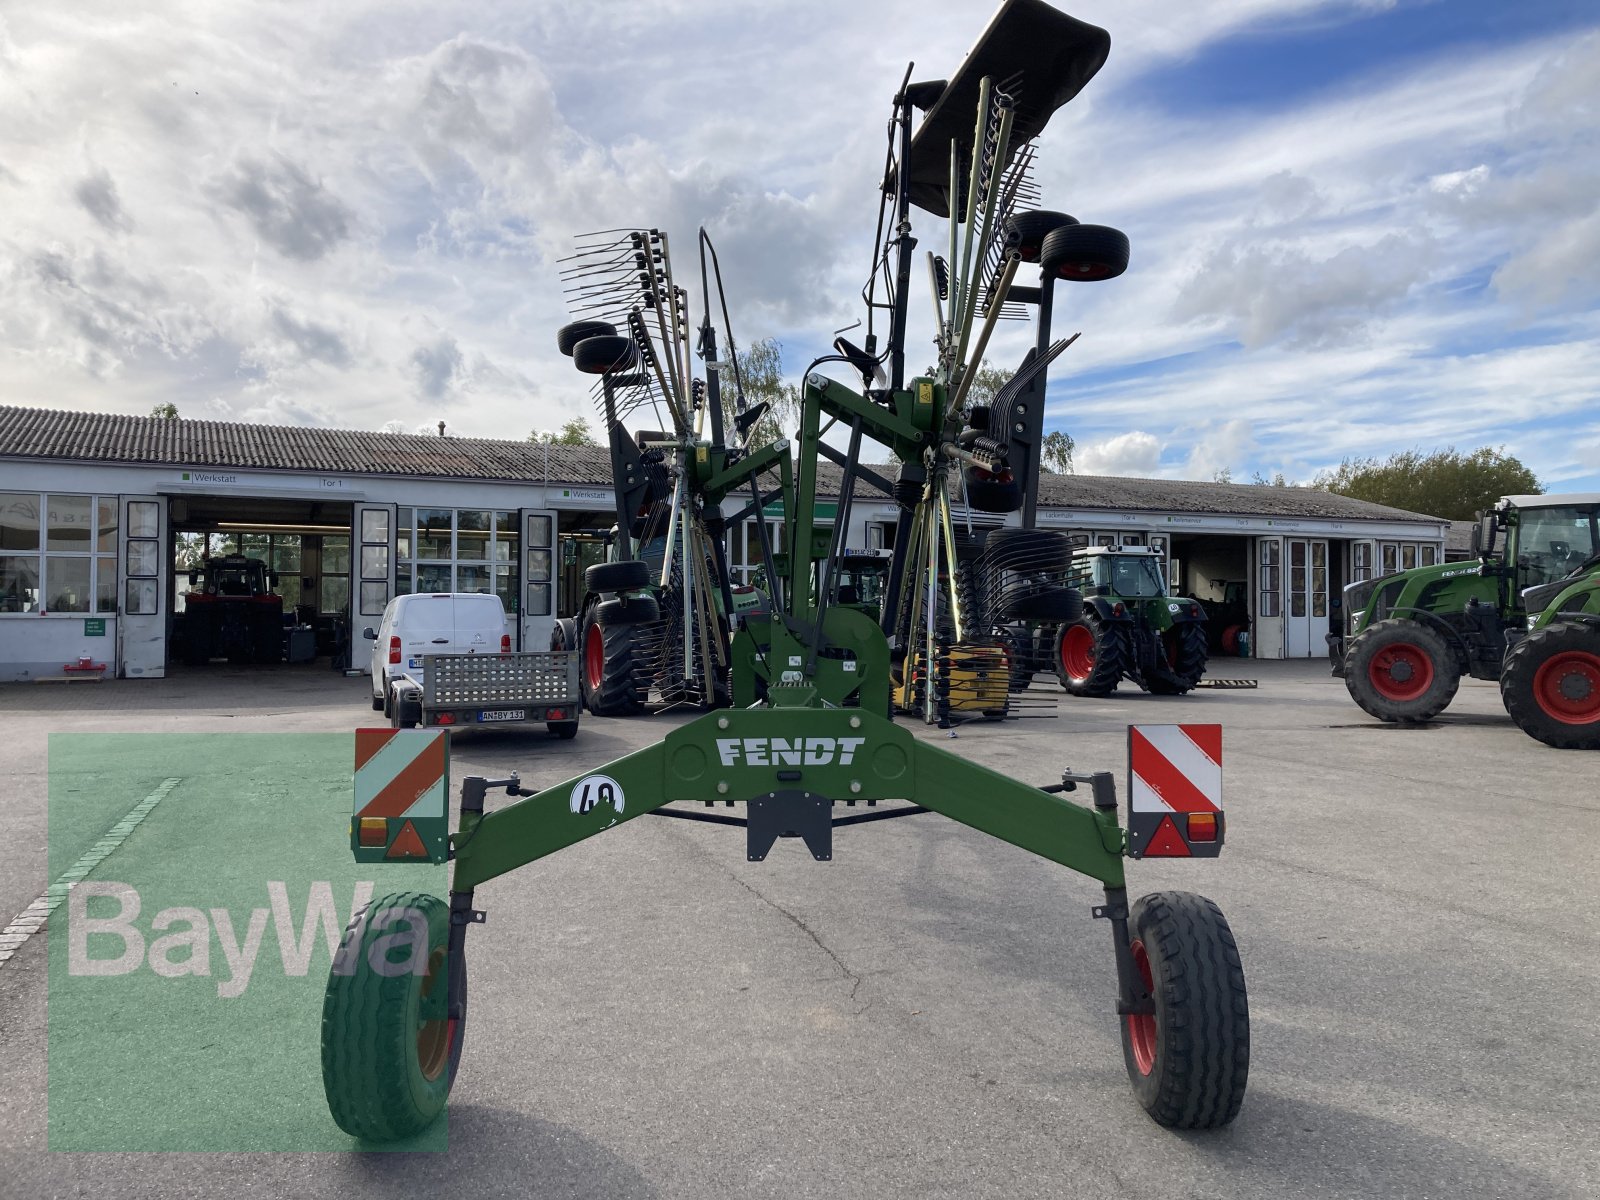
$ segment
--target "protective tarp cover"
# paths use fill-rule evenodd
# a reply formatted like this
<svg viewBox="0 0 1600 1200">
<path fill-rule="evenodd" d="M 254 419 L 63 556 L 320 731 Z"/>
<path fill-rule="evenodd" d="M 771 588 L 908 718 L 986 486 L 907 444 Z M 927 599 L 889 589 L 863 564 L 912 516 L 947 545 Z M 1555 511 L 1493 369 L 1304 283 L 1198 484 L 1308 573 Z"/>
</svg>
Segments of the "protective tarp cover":
<svg viewBox="0 0 1600 1200">
<path fill-rule="evenodd" d="M 914 134 L 909 157 L 910 202 L 936 216 L 947 217 L 951 140 L 960 150 L 963 188 L 970 169 L 980 83 L 986 75 L 1016 102 L 1014 122 L 1005 168 L 1016 150 L 1041 131 L 1055 111 L 1076 96 L 1107 60 L 1110 41 L 1108 31 L 1066 15 L 1040 0 L 1006 0 Z M 884 185 L 891 190 L 895 181 L 889 178 Z"/>
</svg>

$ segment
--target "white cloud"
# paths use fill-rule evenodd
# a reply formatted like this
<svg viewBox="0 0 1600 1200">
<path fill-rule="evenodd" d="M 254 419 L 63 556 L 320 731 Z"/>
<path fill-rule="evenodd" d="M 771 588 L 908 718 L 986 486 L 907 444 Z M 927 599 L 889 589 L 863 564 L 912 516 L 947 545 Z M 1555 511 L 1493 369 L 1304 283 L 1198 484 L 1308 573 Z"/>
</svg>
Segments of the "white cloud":
<svg viewBox="0 0 1600 1200">
<path fill-rule="evenodd" d="M 1074 464 L 1078 473 L 1089 475 L 1147 476 L 1156 474 L 1161 458 L 1161 442 L 1155 435 L 1141 431 L 1132 431 L 1105 439 L 1088 442 L 1077 447 L 1074 452 Z"/>
</svg>

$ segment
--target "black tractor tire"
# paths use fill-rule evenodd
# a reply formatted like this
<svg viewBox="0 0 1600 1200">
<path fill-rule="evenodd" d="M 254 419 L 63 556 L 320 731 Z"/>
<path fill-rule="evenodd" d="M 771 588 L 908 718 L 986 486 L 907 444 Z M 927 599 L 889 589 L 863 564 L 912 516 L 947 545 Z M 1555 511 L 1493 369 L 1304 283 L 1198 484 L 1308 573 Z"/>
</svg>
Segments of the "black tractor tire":
<svg viewBox="0 0 1600 1200">
<path fill-rule="evenodd" d="M 617 336 L 617 326 L 602 320 L 581 320 L 561 327 L 557 333 L 558 348 L 563 355 L 571 357 L 577 344 L 591 337 L 602 336 Z"/>
<path fill-rule="evenodd" d="M 590 337 L 577 343 L 572 352 L 573 362 L 579 371 L 587 374 L 602 375 L 627 371 L 636 365 L 638 358 L 637 345 L 631 337 L 620 335 L 600 335 Z"/>
<path fill-rule="evenodd" d="M 1126 1069 L 1139 1102 L 1159 1125 L 1180 1129 L 1215 1129 L 1229 1124 L 1238 1113 L 1246 1091 L 1251 1050 L 1246 984 L 1238 949 L 1227 920 L 1214 902 L 1196 894 L 1172 891 L 1143 895 L 1131 908 L 1128 932 L 1136 969 L 1154 999 L 1155 1013 L 1122 1016 L 1122 1039 Z"/>
<path fill-rule="evenodd" d="M 1347 650 L 1345 680 L 1350 695 L 1364 711 L 1383 721 L 1426 721 L 1445 709 L 1458 691 L 1461 671 L 1456 654 L 1440 634 L 1428 626 L 1412 620 L 1393 618 L 1374 623 L 1351 641 Z"/>
<path fill-rule="evenodd" d="M 558 618 L 553 624 L 550 640 L 549 649 L 553 651 L 579 649 L 578 626 L 577 618 Z"/>
<path fill-rule="evenodd" d="M 1078 621 L 1060 627 L 1055 638 L 1054 654 L 1057 676 L 1064 689 L 1074 696 L 1103 697 L 1115 692 L 1128 664 L 1128 649 L 1121 629 L 1113 623 L 1104 621 L 1092 610 L 1086 610 Z"/>
<path fill-rule="evenodd" d="M 1009 626 L 995 631 L 1005 646 L 1009 665 L 1008 691 L 1012 694 L 1027 691 L 1037 670 L 1037 658 L 1034 646 L 1034 633 L 1025 626 Z"/>
<path fill-rule="evenodd" d="M 1099 281 L 1121 276 L 1129 262 L 1129 243 L 1126 234 L 1111 227 L 1085 224 L 1058 227 L 1045 237 L 1041 247 L 1040 260 L 1044 273 L 1066 280 Z"/>
<path fill-rule="evenodd" d="M 978 478 L 969 468 L 965 482 L 965 489 L 969 506 L 978 511 L 994 513 L 1009 513 L 1022 508 L 1023 498 L 1021 485 L 1014 480 L 1004 482 L 993 478 Z"/>
<path fill-rule="evenodd" d="M 1562 749 L 1600 749 L 1600 625 L 1586 621 L 1558 620 L 1520 639 L 1507 654 L 1500 681 L 1502 697 L 1509 714 L 1524 732 L 1551 747 Z"/>
<path fill-rule="evenodd" d="M 1158 661 L 1146 674 L 1147 689 L 1153 694 L 1176 695 L 1190 692 L 1205 674 L 1208 656 L 1206 628 L 1204 621 L 1172 625 L 1160 635 Z"/>
<path fill-rule="evenodd" d="M 630 597 L 626 596 L 601 602 L 594 607 L 594 620 L 603 627 L 641 625 L 661 620 L 660 606 L 655 596 L 647 595 Z"/>
<path fill-rule="evenodd" d="M 563 740 L 570 740 L 576 737 L 579 727 L 579 721 L 575 719 L 568 721 L 553 721 L 547 722 L 547 730 L 556 737 Z"/>
<path fill-rule="evenodd" d="M 342 1130 L 366 1142 L 393 1142 L 420 1133 L 443 1113 L 458 1071 L 466 1029 L 467 982 L 464 958 L 452 961 L 448 953 L 450 914 L 446 901 L 427 893 L 403 892 L 372 900 L 355 913 L 346 929 L 326 987 L 321 1027 L 321 1063 L 326 1098 L 331 1115 Z M 424 974 L 408 966 L 420 948 L 404 935 L 410 930 L 426 935 Z M 460 1013 L 454 1021 L 447 1014 L 452 1000 Z M 381 949 L 380 967 L 370 957 Z"/>
<path fill-rule="evenodd" d="M 630 591 L 647 587 L 650 581 L 648 566 L 643 561 L 629 560 L 595 564 L 585 570 L 585 583 L 587 590 L 595 592 Z"/>
<path fill-rule="evenodd" d="M 1017 249 L 1021 260 L 1026 263 L 1036 263 L 1040 261 L 1043 241 L 1050 233 L 1064 226 L 1077 224 L 1076 219 L 1064 213 L 1050 210 L 1036 210 L 1017 213 L 1008 218 L 1005 224 L 1005 231 L 1008 237 L 1015 236 Z"/>
<path fill-rule="evenodd" d="M 594 620 L 592 615 L 584 626 L 584 660 L 580 671 L 585 703 L 591 713 L 598 716 L 627 716 L 643 711 L 648 698 L 647 656 L 638 643 L 639 627 L 633 624 L 603 625 Z"/>
</svg>

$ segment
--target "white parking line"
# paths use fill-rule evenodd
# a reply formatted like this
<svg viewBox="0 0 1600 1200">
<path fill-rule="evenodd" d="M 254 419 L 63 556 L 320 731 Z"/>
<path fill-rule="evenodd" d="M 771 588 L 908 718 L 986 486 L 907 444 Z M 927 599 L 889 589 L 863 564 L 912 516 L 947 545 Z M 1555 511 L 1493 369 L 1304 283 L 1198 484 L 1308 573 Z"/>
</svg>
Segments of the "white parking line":
<svg viewBox="0 0 1600 1200">
<path fill-rule="evenodd" d="M 29 938 L 44 928 L 49 917 L 67 896 L 72 886 L 84 878 L 110 854 L 117 849 L 160 802 L 181 782 L 181 778 L 168 778 L 131 810 L 92 847 L 0 932 L 0 967 L 9 960 Z"/>
</svg>

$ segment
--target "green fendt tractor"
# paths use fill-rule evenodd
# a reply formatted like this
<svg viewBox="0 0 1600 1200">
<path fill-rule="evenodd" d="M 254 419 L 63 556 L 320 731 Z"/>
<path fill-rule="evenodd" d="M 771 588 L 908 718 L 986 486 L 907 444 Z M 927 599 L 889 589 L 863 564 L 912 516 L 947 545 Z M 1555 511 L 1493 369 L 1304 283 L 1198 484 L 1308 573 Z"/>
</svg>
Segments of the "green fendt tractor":
<svg viewBox="0 0 1600 1200">
<path fill-rule="evenodd" d="M 1119 546 L 1080 547 L 1074 551 L 1069 579 L 1083 594 L 1083 613 L 1075 620 L 1054 629 L 1055 666 L 1062 685 L 1070 694 L 1097 697 L 1111 694 L 1124 676 L 1152 694 L 1183 694 L 1193 689 L 1205 673 L 1207 662 L 1206 610 L 1192 598 L 1169 595 L 1163 573 L 1163 557 L 1151 547 Z"/>
<path fill-rule="evenodd" d="M 1473 535 L 1477 561 L 1434 564 L 1351 584 L 1344 589 L 1345 632 L 1328 636 L 1334 675 L 1342 676 L 1353 699 L 1367 713 L 1386 721 L 1427 721 L 1452 701 L 1462 676 L 1500 681 L 1509 645 L 1528 631 L 1527 594 L 1566 577 L 1600 551 L 1596 522 L 1600 494 L 1507 496 L 1482 515 Z"/>
<path fill-rule="evenodd" d="M 1595 554 L 1562 579 L 1525 589 L 1521 599 L 1528 616 L 1528 633 L 1515 641 L 1506 656 L 1500 680 L 1502 696 L 1508 712 L 1525 733 L 1553 747 L 1568 749 L 1600 749 L 1600 554 Z"/>
</svg>

